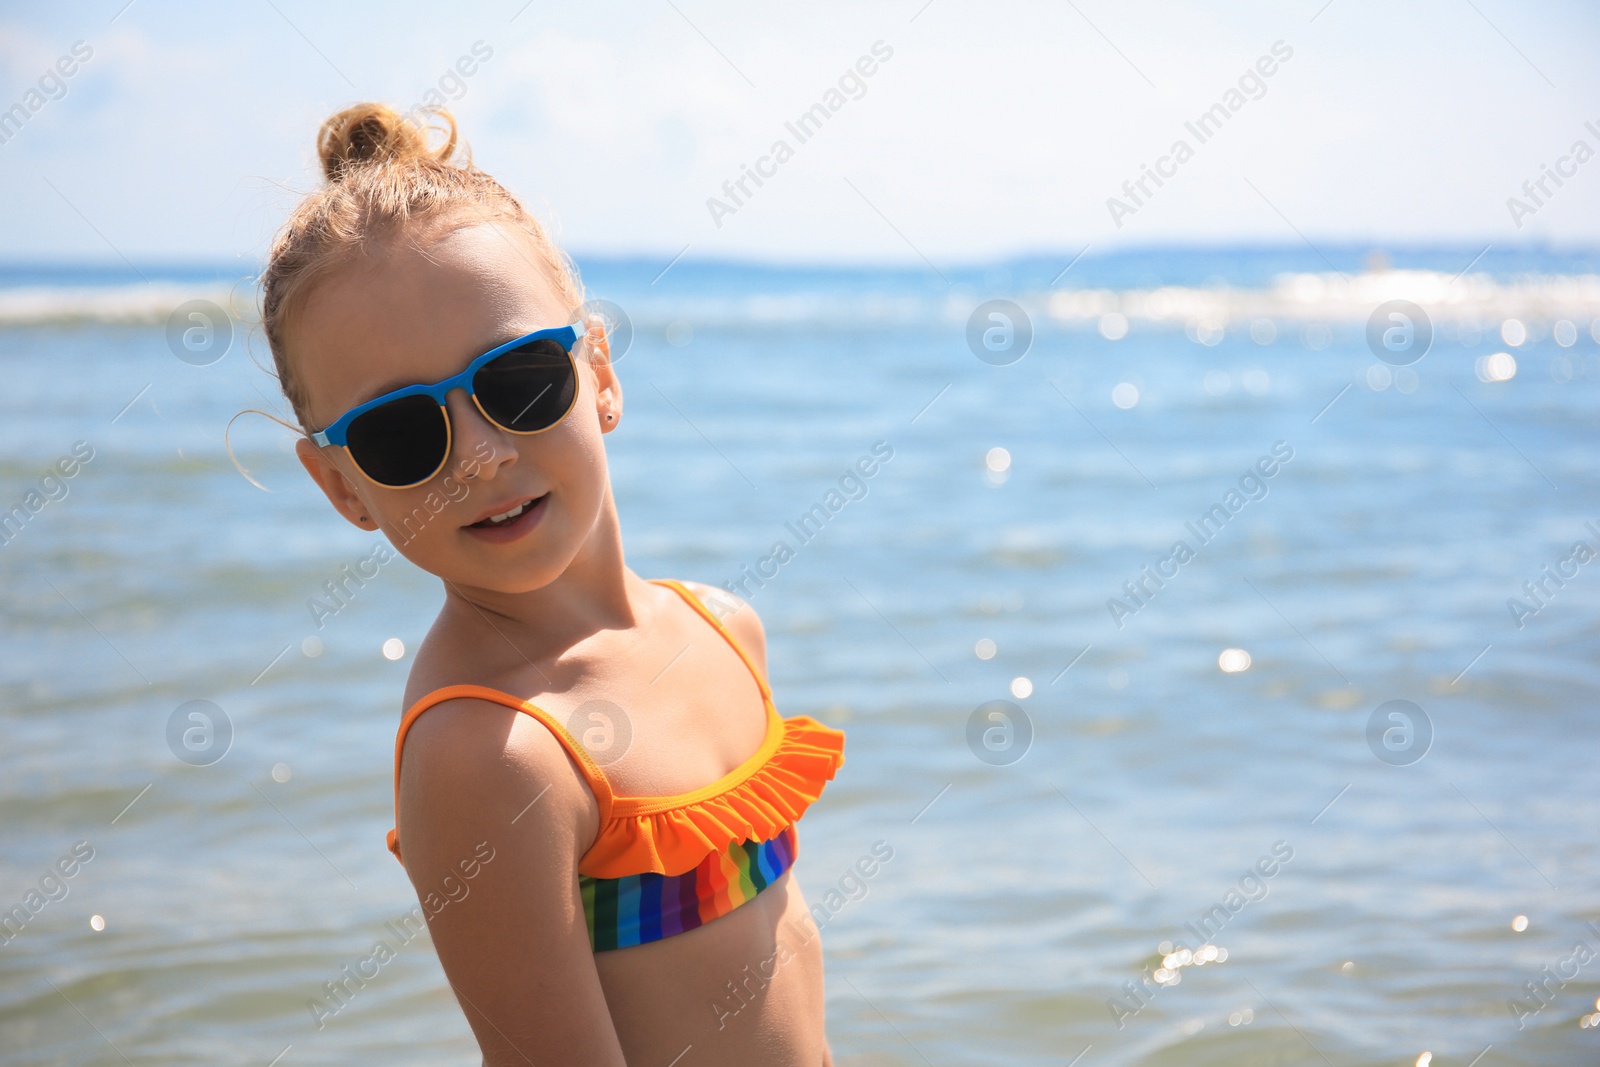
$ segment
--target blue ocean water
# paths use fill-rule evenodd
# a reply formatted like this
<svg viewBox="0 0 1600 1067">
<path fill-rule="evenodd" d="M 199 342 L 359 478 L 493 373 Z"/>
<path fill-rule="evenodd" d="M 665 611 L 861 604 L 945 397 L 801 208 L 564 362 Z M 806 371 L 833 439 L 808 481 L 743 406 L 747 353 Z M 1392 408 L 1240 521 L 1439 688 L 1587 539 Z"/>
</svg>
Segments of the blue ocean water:
<svg viewBox="0 0 1600 1067">
<path fill-rule="evenodd" d="M 831 886 L 847 901 L 825 926 L 830 1041 L 841 1064 L 1395 1064 L 1568 1065 L 1596 1058 L 1600 959 L 1597 748 L 1600 510 L 1593 442 L 1600 397 L 1600 254 L 1590 251 L 1280 247 L 1051 255 L 976 267 L 818 268 L 578 259 L 590 292 L 623 311 L 625 423 L 606 440 L 630 564 L 640 574 L 737 583 L 763 616 L 777 706 L 846 729 L 849 762 L 805 822 L 798 878 L 814 903 Z M 436 581 L 402 561 L 387 564 L 322 625 L 307 604 L 378 543 L 338 520 L 292 458 L 289 433 L 254 415 L 233 423 L 231 463 L 223 431 L 243 408 L 279 409 L 264 341 L 243 313 L 194 352 L 165 324 L 179 301 L 250 304 L 249 266 L 0 268 L 0 498 L 7 654 L 0 666 L 0 940 L 0 1056 L 7 1064 L 477 1062 L 474 1044 L 424 937 L 410 943 L 321 1028 L 307 1005 L 415 902 L 386 849 L 393 736 L 408 660 L 440 601 Z M 222 759 L 197 767 L 175 757 L 168 725 L 189 701 L 208 701 L 232 726 Z M 1415 300 L 1432 328 L 1426 354 L 1376 358 L 1367 320 L 1388 299 Z M 846 876 L 880 840 L 894 855 L 864 887 Z M 999 325 L 1012 347 L 986 350 L 983 331 Z"/>
</svg>

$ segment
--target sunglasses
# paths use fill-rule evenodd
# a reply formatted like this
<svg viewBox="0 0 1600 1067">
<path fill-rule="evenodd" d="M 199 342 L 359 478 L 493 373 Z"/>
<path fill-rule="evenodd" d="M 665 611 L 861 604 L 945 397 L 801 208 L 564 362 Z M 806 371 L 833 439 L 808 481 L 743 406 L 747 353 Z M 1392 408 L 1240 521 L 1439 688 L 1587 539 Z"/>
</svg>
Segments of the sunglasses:
<svg viewBox="0 0 1600 1067">
<path fill-rule="evenodd" d="M 375 484 L 391 488 L 409 488 L 430 480 L 444 468 L 451 452 L 452 429 L 445 398 L 450 391 L 463 388 L 486 419 L 507 432 L 528 435 L 555 427 L 572 409 L 577 393 L 577 374 L 572 352 L 586 328 L 581 323 L 529 333 L 476 357 L 462 372 L 434 383 L 409 385 L 352 408 L 323 430 L 310 435 L 316 445 L 342 447 L 360 472 Z"/>
</svg>

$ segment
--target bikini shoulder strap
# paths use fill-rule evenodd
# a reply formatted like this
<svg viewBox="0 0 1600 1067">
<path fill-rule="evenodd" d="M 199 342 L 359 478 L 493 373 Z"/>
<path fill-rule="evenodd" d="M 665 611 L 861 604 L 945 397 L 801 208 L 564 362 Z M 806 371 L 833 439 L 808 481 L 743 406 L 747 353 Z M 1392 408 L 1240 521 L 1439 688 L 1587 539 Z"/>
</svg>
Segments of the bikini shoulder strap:
<svg viewBox="0 0 1600 1067">
<path fill-rule="evenodd" d="M 473 685 L 453 685 L 432 691 L 417 701 L 406 711 L 399 728 L 396 741 L 394 774 L 395 828 L 388 831 L 388 848 L 402 861 L 398 839 L 400 768 L 405 739 L 413 723 L 424 713 L 439 704 L 452 699 L 475 698 L 503 705 L 528 715 L 537 720 L 547 728 L 577 764 L 598 804 L 601 823 L 609 819 L 613 796 L 609 782 L 602 771 L 589 754 L 554 716 L 530 702 L 491 688 Z"/>
<path fill-rule="evenodd" d="M 662 585 L 673 589 L 718 631 L 744 663 L 757 683 L 764 701 L 771 702 L 771 691 L 765 679 L 741 646 L 728 629 L 713 612 L 709 610 L 699 598 L 681 582 L 673 579 L 648 579 L 654 584 Z"/>
</svg>

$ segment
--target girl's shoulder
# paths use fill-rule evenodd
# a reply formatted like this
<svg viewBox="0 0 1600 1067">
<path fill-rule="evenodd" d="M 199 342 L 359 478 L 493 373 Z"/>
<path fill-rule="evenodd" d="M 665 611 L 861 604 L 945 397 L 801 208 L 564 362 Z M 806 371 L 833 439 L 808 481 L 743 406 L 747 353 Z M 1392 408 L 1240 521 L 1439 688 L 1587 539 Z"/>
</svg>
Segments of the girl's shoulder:
<svg viewBox="0 0 1600 1067">
<path fill-rule="evenodd" d="M 544 704 L 553 704 L 538 683 L 541 673 L 535 666 L 513 681 L 500 657 L 461 634 L 442 611 L 416 652 L 402 698 L 393 761 L 395 828 L 389 833 L 389 849 L 408 867 L 418 839 L 434 828 L 450 837 L 486 816 L 502 828 L 527 830 L 552 818 L 573 836 L 564 850 L 574 861 L 598 830 L 610 791 L 603 775 Z M 536 796 L 538 812 L 525 811 Z"/>
<path fill-rule="evenodd" d="M 719 624 L 725 628 L 764 676 L 766 672 L 766 639 L 763 625 L 754 608 L 742 597 L 726 589 L 691 580 L 682 580 L 679 584 L 687 588 L 701 603 Z"/>
<path fill-rule="evenodd" d="M 514 683 L 506 672 L 504 649 L 484 650 L 459 637 L 442 613 L 417 651 L 405 690 L 395 752 L 396 823 L 406 808 L 403 797 L 465 796 L 488 784 L 485 767 L 519 780 L 547 783 L 553 795 L 583 829 L 583 840 L 590 840 L 611 812 L 612 788 L 604 772 L 564 722 L 565 693 L 548 693 L 538 684 L 543 671 L 516 669 Z M 727 590 L 693 580 L 651 579 L 651 588 L 663 597 L 687 599 L 729 637 L 764 683 L 766 671 L 765 634 L 760 618 L 746 600 Z M 398 828 L 390 840 L 391 850 L 399 857 Z"/>
<path fill-rule="evenodd" d="M 684 678 L 660 692 L 664 718 L 650 735 L 621 708 L 600 699 L 572 705 L 573 693 L 556 686 L 548 695 L 459 684 L 429 691 L 405 711 L 396 745 L 396 829 L 389 846 L 401 860 L 399 834 L 411 836 L 418 821 L 442 830 L 461 819 L 472 825 L 487 814 L 510 826 L 538 802 L 539 823 L 560 813 L 562 860 L 592 878 L 612 879 L 650 872 L 678 876 L 702 863 L 710 853 L 740 841 L 769 841 L 800 817 L 843 763 L 843 734 L 806 716 L 780 717 L 765 678 L 765 638 L 760 620 L 743 597 L 700 583 L 657 580 L 661 596 L 684 600 L 703 619 L 641 620 L 665 653 L 688 640 L 667 665 L 696 645 L 697 635 L 672 626 L 713 627 L 738 656 L 714 669 L 748 674 L 742 679 Z M 651 737 L 652 758 L 632 773 L 608 756 L 614 737 L 622 737 L 620 755 L 636 734 Z M 759 710 L 751 708 L 748 688 L 752 674 L 759 692 Z"/>
<path fill-rule="evenodd" d="M 394 772 L 395 826 L 387 842 L 394 855 L 406 864 L 422 826 L 432 827 L 453 838 L 468 825 L 487 820 L 508 831 L 554 820 L 573 831 L 566 851 L 574 860 L 596 835 L 610 800 L 609 787 L 602 773 L 559 722 L 530 702 L 519 703 L 507 694 L 474 686 L 454 686 L 433 692 L 408 708 L 396 740 Z M 537 801 L 539 818 L 524 818 Z M 399 846 L 402 828 L 408 847 L 404 854 Z"/>
</svg>

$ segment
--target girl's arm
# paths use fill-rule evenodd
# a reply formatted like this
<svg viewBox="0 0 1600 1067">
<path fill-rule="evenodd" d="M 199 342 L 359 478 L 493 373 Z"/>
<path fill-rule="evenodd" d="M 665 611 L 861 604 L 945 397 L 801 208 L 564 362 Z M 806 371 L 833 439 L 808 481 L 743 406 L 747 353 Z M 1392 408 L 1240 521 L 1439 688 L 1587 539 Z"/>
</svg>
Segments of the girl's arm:
<svg viewBox="0 0 1600 1067">
<path fill-rule="evenodd" d="M 578 888 L 576 863 L 598 828 L 598 805 L 556 739 L 536 720 L 491 702 L 465 698 L 442 703 L 417 720 L 406 738 L 401 771 L 399 840 L 406 867 L 430 921 L 430 930 L 440 961 L 482 1049 L 486 1066 L 562 1063 L 626 1067 L 594 964 Z"/>
</svg>

